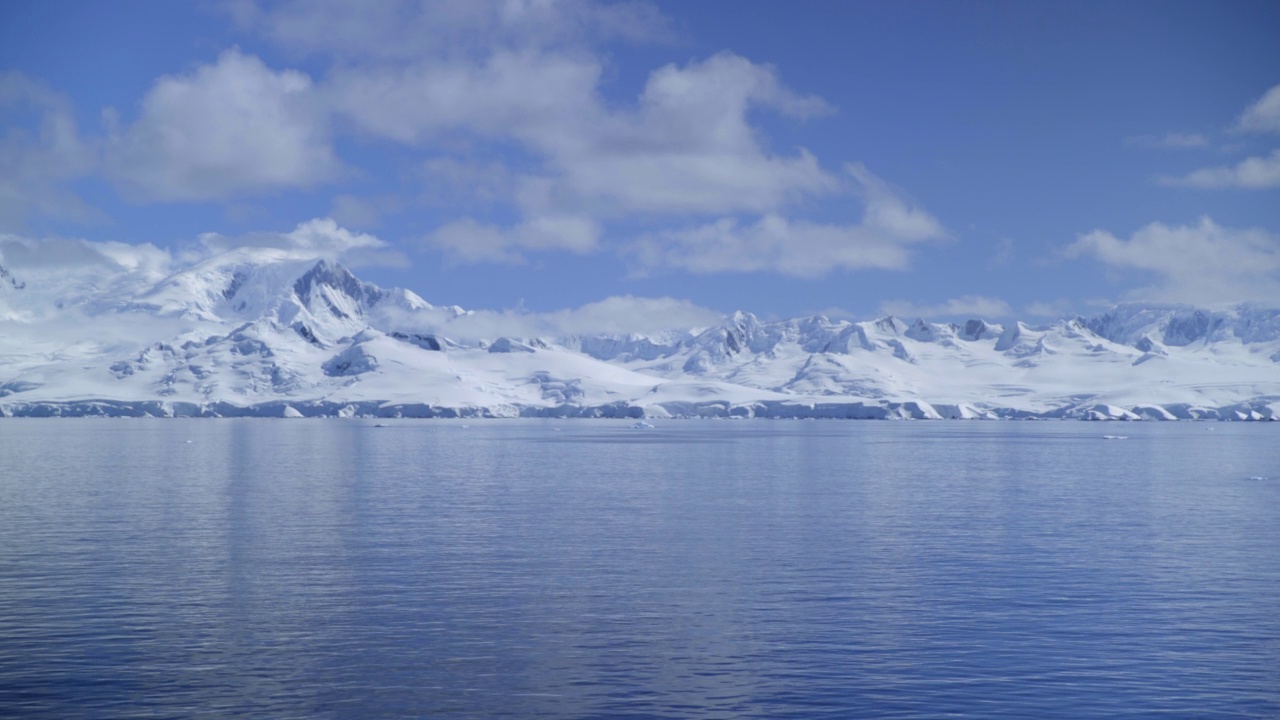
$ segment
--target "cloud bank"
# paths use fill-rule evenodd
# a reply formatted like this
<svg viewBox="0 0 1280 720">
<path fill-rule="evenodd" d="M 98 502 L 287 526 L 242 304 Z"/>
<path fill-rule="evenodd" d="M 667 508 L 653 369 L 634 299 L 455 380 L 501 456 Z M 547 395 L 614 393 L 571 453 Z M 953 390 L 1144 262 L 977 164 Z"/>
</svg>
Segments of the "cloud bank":
<svg viewBox="0 0 1280 720">
<path fill-rule="evenodd" d="M 1196 224 L 1172 226 L 1153 222 L 1124 239 L 1101 229 L 1082 235 L 1063 251 L 1067 258 L 1090 257 L 1115 270 L 1139 271 L 1153 277 L 1155 282 L 1131 292 L 1132 298 L 1172 302 L 1219 304 L 1246 301 L 1275 302 L 1280 296 L 1280 235 L 1257 228 L 1238 229 L 1221 226 L 1206 216 Z"/>
</svg>

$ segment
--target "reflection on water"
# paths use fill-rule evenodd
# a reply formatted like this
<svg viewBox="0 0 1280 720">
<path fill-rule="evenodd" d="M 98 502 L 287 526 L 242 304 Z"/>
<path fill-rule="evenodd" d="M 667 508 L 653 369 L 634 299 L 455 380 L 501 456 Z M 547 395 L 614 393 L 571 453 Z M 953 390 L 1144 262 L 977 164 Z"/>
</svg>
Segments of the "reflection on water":
<svg viewBox="0 0 1280 720">
<path fill-rule="evenodd" d="M 289 717 L 848 717 L 1280 717 L 1280 481 L 1280 445 L 1273 425 L 1125 424 L 1126 442 L 1107 442 L 1116 427 L 1085 423 L 673 421 L 639 431 L 620 421 L 397 422 L 224 420 L 4 420 L 0 442 L 0 716 L 33 718 L 218 716 Z"/>
</svg>

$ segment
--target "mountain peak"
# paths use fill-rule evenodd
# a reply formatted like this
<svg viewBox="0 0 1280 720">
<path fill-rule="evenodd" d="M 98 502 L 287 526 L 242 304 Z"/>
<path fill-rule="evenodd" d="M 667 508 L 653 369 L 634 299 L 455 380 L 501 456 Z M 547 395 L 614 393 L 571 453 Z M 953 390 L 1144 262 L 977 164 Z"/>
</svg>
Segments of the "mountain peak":
<svg viewBox="0 0 1280 720">
<path fill-rule="evenodd" d="M 990 324 L 976 318 L 957 326 L 889 317 L 876 321 L 830 321 L 820 316 L 763 321 L 749 312 L 733 312 L 716 325 L 654 334 L 505 335 L 486 343 L 454 343 L 439 334 L 450 321 L 468 314 L 459 308 L 434 308 L 408 290 L 384 289 L 361 280 L 341 263 L 272 248 L 240 248 L 199 262 L 167 277 L 123 284 L 100 283 L 84 292 L 101 311 L 67 314 L 75 351 L 34 352 L 50 331 L 18 316 L 26 336 L 0 337 L 0 413 L 85 412 L 132 412 L 143 407 L 188 414 L 236 414 L 286 401 L 307 413 L 646 414 L 800 417 L 886 417 L 896 406 L 969 408 L 912 413 L 911 417 L 1076 417 L 1105 405 L 1107 417 L 1130 417 L 1158 404 L 1151 417 L 1280 418 L 1280 309 L 1252 306 L 1212 309 L 1166 305 L 1121 305 L 1098 317 L 1063 319 L 1050 325 Z M 54 304 L 43 275 L 30 292 L 13 293 L 22 284 L 0 268 L 3 305 Z"/>
</svg>

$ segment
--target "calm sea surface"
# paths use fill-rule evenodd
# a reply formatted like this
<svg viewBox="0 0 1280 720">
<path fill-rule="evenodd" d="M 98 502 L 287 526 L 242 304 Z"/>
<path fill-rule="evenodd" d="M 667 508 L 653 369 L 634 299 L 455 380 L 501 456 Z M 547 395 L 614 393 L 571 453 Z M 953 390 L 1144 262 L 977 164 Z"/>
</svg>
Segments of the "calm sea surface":
<svg viewBox="0 0 1280 720">
<path fill-rule="evenodd" d="M 643 431 L 612 421 L 384 421 L 158 420 L 0 420 L 0 718 L 746 717 L 1280 718 L 1280 424 L 1205 423 L 669 421 Z"/>
</svg>

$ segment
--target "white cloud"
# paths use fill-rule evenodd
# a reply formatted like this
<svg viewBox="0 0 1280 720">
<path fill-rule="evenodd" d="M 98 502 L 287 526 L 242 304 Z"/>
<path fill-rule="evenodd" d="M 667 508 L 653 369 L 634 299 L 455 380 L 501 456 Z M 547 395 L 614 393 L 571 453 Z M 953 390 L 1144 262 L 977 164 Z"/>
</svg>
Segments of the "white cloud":
<svg viewBox="0 0 1280 720">
<path fill-rule="evenodd" d="M 519 309 L 470 311 L 457 317 L 447 307 L 397 318 L 398 326 L 418 331 L 437 333 L 456 340 L 474 341 L 484 339 L 490 340 L 504 336 L 526 338 L 540 337 L 553 338 L 604 333 L 654 335 L 667 331 L 709 326 L 723 320 L 723 314 L 687 301 L 667 297 L 653 298 L 627 296 L 611 297 L 576 308 L 539 313 Z"/>
<path fill-rule="evenodd" d="M 634 333 L 651 334 L 671 329 L 683 329 L 709 326 L 723 320 L 723 314 L 687 301 L 667 297 L 655 298 L 640 298 L 627 295 L 610 297 L 600 301 L 587 304 L 576 309 L 558 311 L 544 315 L 548 324 L 556 328 L 559 335 L 599 333 L 624 334 Z"/>
<path fill-rule="evenodd" d="M 846 168 L 864 202 L 862 222 L 842 225 L 788 219 L 776 214 L 768 214 L 748 226 L 731 217 L 688 228 L 656 232 L 639 239 L 630 250 L 643 268 L 676 268 L 696 273 L 745 272 L 774 272 L 801 277 L 817 277 L 839 269 L 906 269 L 910 262 L 910 245 L 925 241 L 945 239 L 946 231 L 935 218 L 858 164 Z"/>
<path fill-rule="evenodd" d="M 55 273 L 82 268 L 96 268 L 119 272 L 139 272 L 162 275 L 169 272 L 172 258 L 169 252 L 148 243 L 132 244 L 117 242 L 96 242 L 75 238 L 53 237 L 36 239 L 10 234 L 0 234 L 0 260 L 7 266 L 29 272 L 50 272 Z"/>
<path fill-rule="evenodd" d="M 775 214 L 770 214 L 749 225 L 742 225 L 736 219 L 728 218 L 689 228 L 663 231 L 646 236 L 636 243 L 632 253 L 645 268 L 671 267 L 701 274 L 732 272 L 774 272 L 801 277 L 818 277 L 838 269 L 905 269 L 909 263 L 909 254 L 902 244 L 859 225 L 839 225 L 790 220 Z"/>
<path fill-rule="evenodd" d="M 1144 271 L 1157 277 L 1155 284 L 1133 291 L 1132 296 L 1142 299 L 1205 304 L 1256 300 L 1273 302 L 1280 297 L 1280 236 L 1258 228 L 1238 229 L 1223 227 L 1206 217 L 1194 225 L 1170 226 L 1160 223 L 1149 224 L 1124 240 L 1102 229 L 1082 235 L 1063 251 L 1068 258 L 1091 257 L 1111 268 Z"/>
<path fill-rule="evenodd" d="M 525 259 L 522 251 L 567 251 L 581 254 L 596 250 L 601 228 L 593 221 L 582 216 L 539 216 L 506 228 L 468 218 L 449 223 L 432 232 L 426 239 L 426 246 L 442 250 L 451 263 L 497 262 L 502 263 L 523 263 Z"/>
<path fill-rule="evenodd" d="M 1250 157 L 1233 166 L 1225 166 L 1200 169 L 1184 176 L 1163 176 L 1158 179 L 1162 184 L 1202 188 L 1216 188 L 1235 187 L 1249 189 L 1263 189 L 1280 187 L 1280 148 L 1267 156 Z"/>
<path fill-rule="evenodd" d="M 374 265 L 406 266 L 408 262 L 403 254 L 390 248 L 386 242 L 371 234 L 354 232 L 338 225 L 334 219 L 318 218 L 300 223 L 290 232 L 259 232 L 236 236 L 227 236 L 217 233 L 203 233 L 198 238 L 198 247 L 184 255 L 184 259 L 193 262 L 199 259 L 243 247 L 259 247 L 280 249 L 302 258 L 327 258 L 341 261 L 354 267 Z"/>
<path fill-rule="evenodd" d="M 800 95 L 784 87 L 771 67 L 754 63 L 731 53 L 724 53 L 681 67 L 669 65 L 652 72 L 634 112 L 608 112 L 598 109 L 593 123 L 583 131 L 533 138 L 549 159 L 549 202 L 568 203 L 611 214 L 645 213 L 704 214 L 775 211 L 801 198 L 836 191 L 838 182 L 821 168 L 816 158 L 801 147 L 792 154 L 773 154 L 762 143 L 761 132 L 747 120 L 752 107 L 768 108 L 799 119 L 826 111 L 828 106 L 816 97 Z"/>
<path fill-rule="evenodd" d="M 107 158 L 110 173 L 126 195 L 142 201 L 191 201 L 214 200 L 287 188 L 310 186 L 333 178 L 340 167 L 330 144 L 326 110 L 320 102 L 307 75 L 294 70 L 272 71 L 258 58 L 233 49 L 222 53 L 214 64 L 201 66 L 189 75 L 161 77 L 143 99 L 138 121 L 110 138 Z"/>
<path fill-rule="evenodd" d="M 106 292 L 107 296 L 122 297 L 145 289 L 167 276 L 218 254 L 245 247 L 270 248 L 286 251 L 286 255 L 300 259 L 327 258 L 355 267 L 373 265 L 405 266 L 406 257 L 375 236 L 344 229 L 331 219 L 323 218 L 304 222 L 287 232 L 258 232 L 234 237 L 207 232 L 175 253 L 149 243 L 99 242 L 75 238 L 51 237 L 37 239 L 0 232 L 0 262 L 28 283 L 29 295 L 44 296 L 46 291 L 68 293 L 77 288 L 83 288 L 82 296 L 98 295 L 98 291 L 114 288 L 120 292 Z"/>
<path fill-rule="evenodd" d="M 1163 135 L 1145 135 L 1126 138 L 1126 144 L 1142 147 L 1183 149 L 1190 148 L 1202 148 L 1208 146 L 1208 140 L 1204 135 L 1196 133 L 1184 133 L 1170 132 Z"/>
<path fill-rule="evenodd" d="M 946 318 L 958 317 L 973 318 L 998 318 L 1012 316 L 1012 310 L 1008 303 L 997 298 L 975 295 L 967 295 L 935 304 L 919 303 L 903 300 L 894 300 L 881 303 L 880 308 L 882 313 L 901 317 Z"/>
<path fill-rule="evenodd" d="M 742 211 L 770 211 L 802 197 L 834 191 L 837 184 L 803 148 L 787 155 L 773 154 L 763 146 L 759 130 L 748 122 L 749 109 L 762 106 L 793 117 L 806 117 L 828 109 L 819 98 L 797 94 L 782 85 L 773 69 L 726 52 L 682 67 L 670 65 L 652 72 L 635 108 L 610 109 L 598 93 L 602 64 L 591 56 L 533 51 L 499 51 L 478 63 L 463 61 L 352 67 L 334 73 L 328 88 L 336 111 L 363 132 L 408 144 L 444 143 L 459 135 L 514 142 L 538 162 L 539 170 L 516 178 L 518 205 L 528 214 L 578 212 L 612 215 L 647 213 L 706 214 Z"/>
<path fill-rule="evenodd" d="M 1280 85 L 1276 85 L 1268 90 L 1262 97 L 1244 111 L 1237 122 L 1237 128 L 1242 131 L 1253 132 L 1280 132 Z"/>
<path fill-rule="evenodd" d="M 97 147 L 80 136 L 69 100 L 40 83 L 16 72 L 2 72 L 0 76 L 0 116 L 6 126 L 0 138 L 0 230 L 21 230 L 36 216 L 48 216 L 81 221 L 94 220 L 99 214 L 64 186 L 69 181 L 90 174 L 97 164 Z"/>
<path fill-rule="evenodd" d="M 761 109 L 799 120 L 831 111 L 822 99 L 787 88 L 774 68 L 728 52 L 654 70 L 632 103 L 606 100 L 601 87 L 611 59 L 593 46 L 603 37 L 654 41 L 671 25 L 649 3 L 524 0 L 441 2 L 320 0 L 262 5 L 247 0 L 232 7 L 238 20 L 296 54 L 322 54 L 338 61 L 319 89 L 340 128 L 441 154 L 424 165 L 425 200 L 442 197 L 460 215 L 425 239 L 453 262 L 523 262 L 528 253 L 548 250 L 599 251 L 602 223 L 637 218 L 656 224 L 670 218 L 724 221 L 653 235 L 637 256 L 650 265 L 679 265 L 711 272 L 760 265 L 799 275 L 817 275 L 835 267 L 904 267 L 910 258 L 901 245 L 944 233 L 931 216 L 882 199 L 883 191 L 869 198 L 862 224 L 843 226 L 787 219 L 788 211 L 799 204 L 879 182 L 854 166 L 843 179 L 825 170 L 806 148 L 773 149 L 752 116 Z M 473 214 L 476 206 L 486 204 L 515 220 L 504 226 Z M 767 219 L 739 231 L 736 217 L 744 214 Z M 713 256 L 747 248 L 753 256 L 734 261 Z M 466 182 L 441 183 L 441 176 L 466 175 Z M 347 201 L 354 218 L 372 216 Z"/>
<path fill-rule="evenodd" d="M 23 290 L 0 299 L 0 319 L 12 319 L 33 324 L 36 345 L 50 341 L 55 318 L 64 312 L 85 312 L 92 314 L 118 308 L 120 299 L 130 297 L 150 287 L 175 270 L 174 258 L 169 251 L 147 243 L 95 242 L 81 239 L 60 237 L 32 238 L 0 233 L 0 261 L 24 286 Z M 107 333 L 104 342 L 119 342 L 120 338 Z M 71 343 L 85 341 L 82 336 L 70 338 Z"/>
<path fill-rule="evenodd" d="M 440 140 L 450 132 L 494 138 L 549 141 L 557 135 L 571 135 L 582 126 L 587 126 L 598 112 L 593 94 L 602 69 L 594 58 L 527 51 L 519 52 L 500 51 L 481 61 L 433 59 L 409 64 L 357 65 L 338 69 L 330 76 L 326 92 L 334 110 L 363 132 L 410 145 Z"/>
</svg>

